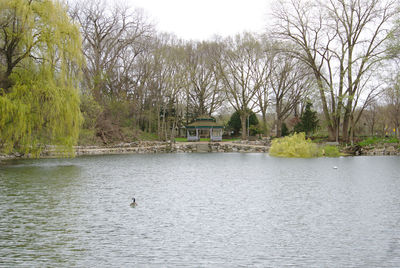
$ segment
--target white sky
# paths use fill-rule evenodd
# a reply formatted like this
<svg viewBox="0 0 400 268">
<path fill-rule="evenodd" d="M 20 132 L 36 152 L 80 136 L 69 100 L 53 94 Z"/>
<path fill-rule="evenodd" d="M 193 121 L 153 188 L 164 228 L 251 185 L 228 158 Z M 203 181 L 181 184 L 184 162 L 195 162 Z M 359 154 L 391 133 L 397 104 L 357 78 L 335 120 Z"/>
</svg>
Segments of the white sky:
<svg viewBox="0 0 400 268">
<path fill-rule="evenodd" d="M 267 23 L 267 15 L 270 11 L 269 4 L 270 0 L 124 0 L 131 6 L 137 8 L 142 8 L 150 18 L 150 20 L 155 22 L 158 30 L 164 32 L 175 33 L 177 37 L 189 40 L 206 40 L 211 38 L 216 34 L 224 37 L 247 31 L 262 33 Z"/>
</svg>

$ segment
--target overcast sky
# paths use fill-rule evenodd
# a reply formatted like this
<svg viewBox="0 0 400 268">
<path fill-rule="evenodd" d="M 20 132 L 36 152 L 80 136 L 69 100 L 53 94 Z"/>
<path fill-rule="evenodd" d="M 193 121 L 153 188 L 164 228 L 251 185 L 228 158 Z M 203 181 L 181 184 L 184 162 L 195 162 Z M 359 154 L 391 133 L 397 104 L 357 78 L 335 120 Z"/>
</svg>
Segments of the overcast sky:
<svg viewBox="0 0 400 268">
<path fill-rule="evenodd" d="M 258 32 L 263 32 L 267 23 L 267 15 L 270 9 L 269 4 L 270 0 L 125 0 L 130 6 L 144 9 L 145 13 L 156 23 L 158 30 L 176 34 L 180 38 L 188 40 L 205 40 L 210 39 L 214 35 L 228 36 L 245 31 Z"/>
</svg>

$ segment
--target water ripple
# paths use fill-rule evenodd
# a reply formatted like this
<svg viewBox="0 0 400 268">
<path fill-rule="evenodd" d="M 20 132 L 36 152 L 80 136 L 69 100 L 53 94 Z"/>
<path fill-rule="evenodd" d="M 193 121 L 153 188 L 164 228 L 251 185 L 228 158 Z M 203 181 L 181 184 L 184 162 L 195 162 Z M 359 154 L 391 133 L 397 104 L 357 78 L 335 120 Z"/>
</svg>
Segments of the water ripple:
<svg viewBox="0 0 400 268">
<path fill-rule="evenodd" d="M 87 157 L 63 160 L 56 159 L 19 161 L 0 166 L 0 267 L 90 267 L 94 266 L 139 267 L 342 267 L 400 267 L 400 157 L 361 157 L 314 159 L 280 159 L 261 154 L 166 154 L 162 155 L 122 155 Z M 128 203 L 134 195 L 139 206 L 131 208 Z"/>
</svg>

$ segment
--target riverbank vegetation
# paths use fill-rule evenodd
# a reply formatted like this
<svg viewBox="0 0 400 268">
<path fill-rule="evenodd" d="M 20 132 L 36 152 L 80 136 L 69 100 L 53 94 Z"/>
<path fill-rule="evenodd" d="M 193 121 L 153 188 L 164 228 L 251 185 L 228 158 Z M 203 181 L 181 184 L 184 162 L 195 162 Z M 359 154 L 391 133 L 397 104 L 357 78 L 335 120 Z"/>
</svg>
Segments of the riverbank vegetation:
<svg viewBox="0 0 400 268">
<path fill-rule="evenodd" d="M 341 155 L 337 146 L 328 145 L 324 145 L 320 146 L 315 143 L 310 139 L 306 138 L 306 134 L 302 132 L 300 133 L 295 133 L 289 136 L 273 139 L 271 143 L 271 147 L 269 151 L 271 156 L 281 157 L 302 158 L 308 158 L 325 156 L 328 157 L 337 157 Z"/>
<path fill-rule="evenodd" d="M 41 1 L 5 0 L 0 3 L 0 149 L 4 152 L 17 151 L 22 153 L 39 152 L 45 144 L 55 144 L 69 151 L 75 143 L 90 145 L 110 144 L 144 139 L 171 140 L 185 136 L 184 126 L 200 115 L 213 116 L 226 127 L 225 137 L 236 133 L 242 139 L 247 139 L 248 134 L 280 137 L 289 133 L 306 132 L 308 137 L 355 144 L 361 140 L 357 136 L 399 137 L 400 118 L 399 39 L 398 2 L 390 0 L 376 0 L 364 2 L 359 0 L 309 1 L 276 1 L 271 11 L 272 25 L 262 33 L 241 33 L 228 37 L 218 37 L 205 41 L 184 41 L 172 34 L 159 32 L 142 11 L 126 6 L 121 2 L 111 4 L 106 1 L 92 0 L 67 6 L 57 1 Z M 305 141 L 302 146 L 308 150 L 309 142 Z"/>
<path fill-rule="evenodd" d="M 72 153 L 72 145 L 76 144 L 82 120 L 80 109 L 79 92 L 78 88 L 83 57 L 81 51 L 81 39 L 79 28 L 70 18 L 65 7 L 60 2 L 46 1 L 39 1 L 8 0 L 0 2 L 0 146 L 0 150 L 7 153 L 14 150 L 25 153 L 36 155 L 48 144 L 56 145 L 61 150 Z"/>
</svg>

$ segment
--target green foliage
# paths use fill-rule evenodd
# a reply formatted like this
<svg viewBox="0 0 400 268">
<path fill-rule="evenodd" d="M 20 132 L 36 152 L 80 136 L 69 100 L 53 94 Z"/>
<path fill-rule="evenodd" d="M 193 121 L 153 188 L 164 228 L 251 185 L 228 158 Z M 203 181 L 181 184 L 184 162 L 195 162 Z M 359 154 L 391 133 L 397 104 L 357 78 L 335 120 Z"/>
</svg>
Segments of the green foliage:
<svg viewBox="0 0 400 268">
<path fill-rule="evenodd" d="M 264 133 L 264 132 L 261 126 L 259 125 L 250 125 L 250 134 L 251 136 L 255 136 L 255 135 Z"/>
<path fill-rule="evenodd" d="M 238 135 L 241 129 L 241 122 L 240 113 L 239 111 L 235 111 L 228 122 L 228 127 L 234 131 L 234 135 Z M 255 113 L 249 110 L 247 111 L 250 113 L 249 120 L 249 125 L 252 126 L 258 125 L 259 123 L 258 119 Z"/>
<path fill-rule="evenodd" d="M 79 107 L 80 102 L 77 87 L 79 75 L 78 68 L 82 61 L 80 46 L 81 42 L 78 28 L 71 22 L 64 7 L 58 2 L 46 1 L 2 0 L 0 4 L 0 45 L 7 49 L 11 57 L 5 57 L 5 51 L 0 51 L 0 62 L 5 62 L 10 72 L 5 72 L 5 68 L 0 68 L 0 81 L 3 86 L 0 90 L 0 151 L 8 153 L 14 150 L 37 157 L 46 144 L 56 145 L 58 149 L 66 154 L 73 154 L 72 146 L 76 144 L 82 119 Z M 9 49 L 8 42 L 13 42 L 15 49 Z"/>
<path fill-rule="evenodd" d="M 97 102 L 94 99 L 92 95 L 91 95 L 83 94 L 85 95 L 81 95 L 81 102 L 80 106 L 81 112 L 83 116 L 83 128 L 86 129 L 94 129 L 96 126 L 97 121 L 99 117 L 103 110 L 101 105 Z"/>
<path fill-rule="evenodd" d="M 80 129 L 78 144 L 79 145 L 85 146 L 90 145 L 94 145 L 99 146 L 103 144 L 103 143 L 100 138 L 96 136 L 96 130 L 94 129 L 87 129 L 81 128 L 83 129 Z"/>
<path fill-rule="evenodd" d="M 322 154 L 327 157 L 339 157 L 341 155 L 339 150 L 338 147 L 330 145 L 327 145 L 322 148 Z"/>
<path fill-rule="evenodd" d="M 305 132 L 307 136 L 308 136 L 316 130 L 318 126 L 317 112 L 311 110 L 312 104 L 310 101 L 308 101 L 304 112 L 301 117 L 299 123 L 295 125 L 294 130 L 296 132 Z"/>
<path fill-rule="evenodd" d="M 286 123 L 282 123 L 281 126 L 281 137 L 284 137 L 289 135 L 290 133 L 288 128 L 287 127 Z"/>
<path fill-rule="evenodd" d="M 295 134 L 288 136 L 272 140 L 271 145 L 270 152 L 269 150 L 270 155 L 278 157 L 283 157 L 304 158 L 308 158 L 321 156 L 321 153 L 317 145 L 310 140 L 306 138 L 304 133 L 295 133 Z"/>
<path fill-rule="evenodd" d="M 368 146 L 376 144 L 391 143 L 399 143 L 399 139 L 398 139 L 395 137 L 383 137 L 385 138 L 377 137 L 370 137 L 358 143 L 358 145 L 363 146 L 361 147 Z"/>
<path fill-rule="evenodd" d="M 150 140 L 154 141 L 159 140 L 159 137 L 155 134 L 153 133 L 143 132 L 139 135 L 139 139 L 142 140 Z M 186 141 L 186 138 L 185 139 Z"/>
</svg>

